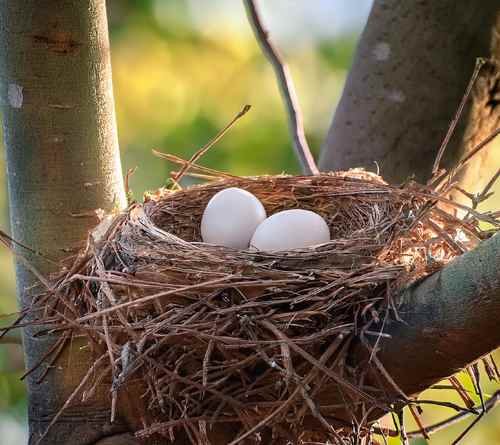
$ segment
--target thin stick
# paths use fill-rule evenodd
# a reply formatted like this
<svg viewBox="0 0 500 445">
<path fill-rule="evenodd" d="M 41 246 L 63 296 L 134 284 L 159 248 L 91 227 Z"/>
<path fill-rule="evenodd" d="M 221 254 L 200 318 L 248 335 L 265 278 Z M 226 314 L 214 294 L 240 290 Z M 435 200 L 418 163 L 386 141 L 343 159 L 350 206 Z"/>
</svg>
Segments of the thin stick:
<svg viewBox="0 0 500 445">
<path fill-rule="evenodd" d="M 500 128 L 498 128 L 492 132 L 492 133 L 479 143 L 463 158 L 462 158 L 454 169 L 448 173 L 445 172 L 431 182 L 431 187 L 437 190 L 441 184 L 443 180 L 447 178 L 451 178 L 467 164 L 473 156 L 474 156 L 496 138 L 500 133 Z"/>
<path fill-rule="evenodd" d="M 407 433 L 405 427 L 403 410 L 401 410 L 397 413 L 398 417 L 400 430 L 401 434 L 400 435 L 401 439 L 401 443 L 404 445 L 409 445 L 409 441 Z"/>
<path fill-rule="evenodd" d="M 443 141 L 440 147 L 433 166 L 432 172 L 432 176 L 435 176 L 439 170 L 440 163 L 446 148 L 452 136 L 460 118 L 463 111 L 465 105 L 469 97 L 475 82 L 476 81 L 480 71 L 486 62 L 486 59 L 482 58 L 477 58 L 475 68 L 471 77 L 465 93 L 456 112 L 455 116 L 452 121 Z"/>
<path fill-rule="evenodd" d="M 229 445 L 235 445 L 242 442 L 246 438 L 255 433 L 263 427 L 269 424 L 269 423 L 275 416 L 281 412 L 290 405 L 301 390 L 301 386 L 297 386 L 296 388 L 286 401 L 273 411 L 265 418 L 249 430 L 232 441 Z"/>
<path fill-rule="evenodd" d="M 282 338 L 286 341 L 289 347 L 304 358 L 329 377 L 339 385 L 344 387 L 368 401 L 376 404 L 378 402 L 370 395 L 365 393 L 354 385 L 335 373 L 329 368 L 325 366 L 314 357 L 291 340 L 282 333 L 281 334 Z M 267 329 L 274 326 L 266 320 L 258 322 Z"/>
<path fill-rule="evenodd" d="M 498 128 L 494 131 L 465 156 L 457 165 L 455 170 L 458 171 L 469 162 L 470 159 L 491 142 L 500 134 L 500 128 Z"/>
<path fill-rule="evenodd" d="M 409 410 L 413 417 L 421 432 L 422 432 L 422 436 L 427 440 L 431 439 L 427 432 L 425 427 L 422 422 L 421 418 L 417 410 L 410 404 L 411 405 L 408 405 Z"/>
<path fill-rule="evenodd" d="M 181 292 L 195 289 L 213 284 L 218 284 L 229 280 L 227 276 L 213 280 L 207 281 L 192 285 L 185 286 L 162 292 L 157 293 L 123 303 L 103 309 L 97 312 L 91 313 L 77 319 L 75 323 L 81 323 L 104 315 L 130 306 L 138 306 L 145 303 L 159 298 L 181 293 Z"/>
<path fill-rule="evenodd" d="M 492 177 L 479 195 L 480 199 L 480 203 L 481 202 L 487 199 L 487 198 L 492 195 L 489 193 L 491 189 L 498 179 L 499 179 L 500 175 L 500 167 L 495 174 Z"/>
<path fill-rule="evenodd" d="M 52 291 L 53 289 L 48 281 L 31 263 L 16 247 L 17 246 L 27 250 L 32 253 L 40 256 L 46 260 L 54 264 L 58 264 L 58 263 L 36 251 L 10 237 L 8 234 L 0 230 L 0 243 L 9 249 L 17 258 L 48 290 Z"/>
<path fill-rule="evenodd" d="M 176 164 L 180 164 L 181 166 L 185 166 L 186 164 L 190 164 L 190 169 L 198 172 L 205 173 L 215 178 L 232 178 L 239 179 L 239 177 L 231 174 L 213 169 L 203 166 L 197 164 L 183 159 L 175 155 L 161 152 L 154 149 L 153 148 L 152 153 L 159 158 L 164 159 Z M 187 172 L 187 170 L 184 174 L 188 174 L 192 176 L 194 174 L 191 172 Z M 175 175 L 179 174 L 174 172 Z"/>
<path fill-rule="evenodd" d="M 426 427 L 426 434 L 431 435 L 450 426 L 467 418 L 472 415 L 478 415 L 477 413 L 481 408 L 481 404 L 473 410 L 465 410 L 449 418 Z M 500 390 L 492 395 L 484 404 L 484 412 L 487 413 L 497 406 L 500 402 Z M 397 430 L 385 429 L 376 429 L 373 431 L 377 434 L 382 434 L 382 433 L 391 437 L 396 437 L 400 434 Z M 424 433 L 420 430 L 415 430 L 407 433 L 408 438 L 422 437 Z"/>
<path fill-rule="evenodd" d="M 485 404 L 480 382 L 479 370 L 476 363 L 472 367 L 473 372 L 473 376 L 474 377 L 470 376 L 477 394 L 480 398 L 481 406 L 481 411 L 479 414 L 461 434 L 453 441 L 452 445 L 456 445 L 460 443 L 463 438 L 470 432 L 475 425 L 479 422 L 486 412 Z"/>
<path fill-rule="evenodd" d="M 194 154 L 189 160 L 173 178 L 178 183 L 182 177 L 191 166 L 193 164 L 200 158 L 214 145 L 221 139 L 234 124 L 238 120 L 246 114 L 250 110 L 251 106 L 246 104 L 241 111 L 212 139 Z M 156 155 L 155 151 L 152 152 Z"/>
<path fill-rule="evenodd" d="M 490 198 L 495 192 L 490 192 L 491 188 L 495 185 L 496 181 L 500 178 L 500 167 L 497 171 L 488 182 L 484 188 L 480 193 L 474 194 L 468 192 L 457 186 L 453 187 L 469 199 L 471 200 L 472 209 L 477 209 L 478 205 Z M 467 220 L 471 212 L 468 212 L 462 220 Z"/>
<path fill-rule="evenodd" d="M 292 135 L 295 150 L 305 174 L 319 174 L 319 170 L 308 145 L 305 135 L 302 115 L 289 69 L 278 50 L 269 37 L 269 33 L 264 27 L 256 4 L 254 0 L 243 0 L 246 10 L 248 19 L 252 27 L 256 39 L 262 51 L 269 61 L 273 68 L 275 73 L 280 91 L 283 98 L 288 116 L 290 130 Z"/>
</svg>

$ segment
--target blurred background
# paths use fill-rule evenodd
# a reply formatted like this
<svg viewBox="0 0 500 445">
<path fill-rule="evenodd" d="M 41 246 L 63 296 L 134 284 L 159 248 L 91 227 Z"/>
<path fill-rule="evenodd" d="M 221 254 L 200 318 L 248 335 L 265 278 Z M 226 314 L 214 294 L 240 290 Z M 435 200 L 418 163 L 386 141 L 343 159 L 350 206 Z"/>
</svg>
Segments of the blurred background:
<svg viewBox="0 0 500 445">
<path fill-rule="evenodd" d="M 116 107 L 124 172 L 138 166 L 130 185 L 137 199 L 143 192 L 164 185 L 173 166 L 152 156 L 153 148 L 186 158 L 204 144 L 246 104 L 251 104 L 253 108 L 220 143 L 203 158 L 204 165 L 242 175 L 288 172 L 295 173 L 299 170 L 290 143 L 286 120 L 272 70 L 261 54 L 250 30 L 241 1 L 232 0 L 108 0 L 109 19 Z M 372 0 L 317 0 L 313 2 L 294 0 L 275 0 L 271 2 L 260 1 L 262 15 L 275 41 L 282 51 L 291 69 L 304 115 L 308 140 L 314 152 L 318 153 L 340 95 L 356 44 L 369 12 Z M 0 435 L 2 445 L 19 445 L 27 442 L 25 389 L 19 378 L 24 367 L 21 346 L 0 344 Z M 4 249 L 0 249 L 0 315 L 16 311 L 14 274 L 11 255 Z M 468 444 L 500 444 L 500 408 L 482 420 L 462 443 Z M 0 153 L 0 229 L 9 230 L 3 146 Z M 466 420 L 433 436 L 431 444 L 450 444 L 467 425 Z M 444 408 L 434 407 L 424 409 L 423 418 L 426 423 L 436 422 L 453 413 Z M 430 390 L 426 396 L 461 403 L 454 391 Z M 474 392 L 466 374 L 459 376 L 464 386 Z M 486 205 L 500 208 L 500 198 L 496 197 Z M 495 388 L 483 376 L 486 392 Z M 413 445 L 428 443 L 421 439 L 412 441 Z M 400 443 L 398 439 L 391 439 L 390 444 Z M 414 424 L 409 422 L 408 429 L 414 429 Z"/>
</svg>

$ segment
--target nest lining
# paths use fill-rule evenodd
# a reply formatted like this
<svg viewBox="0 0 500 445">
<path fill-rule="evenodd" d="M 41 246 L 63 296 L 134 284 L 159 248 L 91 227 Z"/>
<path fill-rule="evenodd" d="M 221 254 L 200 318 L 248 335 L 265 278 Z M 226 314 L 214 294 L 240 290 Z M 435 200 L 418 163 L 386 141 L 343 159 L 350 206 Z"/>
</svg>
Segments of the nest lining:
<svg viewBox="0 0 500 445">
<path fill-rule="evenodd" d="M 486 236 L 478 226 L 478 213 L 463 221 L 438 207 L 439 195 L 413 182 L 400 187 L 390 186 L 376 175 L 355 171 L 309 177 L 277 176 L 246 178 L 223 176 L 210 183 L 178 191 L 160 190 L 116 217 L 102 240 L 89 239 L 87 247 L 56 279 L 54 289 L 39 296 L 38 307 L 45 308 L 41 319 L 49 321 L 52 330 L 87 336 L 100 368 L 90 387 L 108 375 L 113 399 L 138 379 L 142 382 L 143 425 L 137 428 L 136 437 L 145 438 L 158 435 L 170 440 L 183 434 L 194 443 L 209 443 L 210 427 L 228 423 L 237 425 L 235 439 L 257 439 L 261 430 L 273 431 L 273 437 L 298 444 L 313 434 L 316 439 L 339 440 L 352 434 L 351 422 L 372 406 L 390 412 L 393 399 L 386 397 L 384 391 L 365 381 L 366 371 L 349 362 L 353 344 L 367 337 L 380 339 L 386 320 L 399 320 L 397 295 L 406 285 L 435 271 Z M 235 250 L 202 243 L 199 230 L 202 213 L 209 199 L 219 190 L 238 186 L 258 196 L 269 215 L 285 209 L 298 208 L 313 210 L 325 218 L 331 230 L 332 241 L 318 247 L 271 253 Z M 343 408 L 326 404 L 321 396 L 327 386 L 343 396 Z M 320 427 L 308 430 L 308 418 L 314 418 Z M 56 304 L 46 304 L 56 296 Z M 60 341 L 70 341 L 68 334 Z"/>
</svg>

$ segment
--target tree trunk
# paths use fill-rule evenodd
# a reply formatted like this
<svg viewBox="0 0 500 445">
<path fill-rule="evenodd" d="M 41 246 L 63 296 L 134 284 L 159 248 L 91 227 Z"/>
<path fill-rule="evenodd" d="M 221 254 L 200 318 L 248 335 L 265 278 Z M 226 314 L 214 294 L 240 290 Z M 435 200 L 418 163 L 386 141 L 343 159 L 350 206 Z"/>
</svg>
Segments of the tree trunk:
<svg viewBox="0 0 500 445">
<path fill-rule="evenodd" d="M 416 395 L 445 377 L 452 375 L 490 352 L 500 345 L 500 331 L 498 327 L 498 315 L 500 311 L 500 233 L 485 241 L 475 249 L 455 259 L 440 271 L 404 291 L 398 301 L 398 312 L 403 321 L 390 321 L 383 331 L 392 338 L 379 338 L 377 356 L 387 372 L 407 396 Z M 360 369 L 372 368 L 372 377 L 380 373 L 374 363 L 367 360 L 370 353 L 363 345 L 359 344 L 353 348 L 353 365 L 361 365 Z M 322 392 L 321 398 L 325 405 L 342 402 L 342 398 L 333 386 Z M 385 382 L 387 395 L 395 400 L 402 396 L 380 375 L 376 382 Z M 371 416 L 381 414 L 374 412 Z"/>
<path fill-rule="evenodd" d="M 437 151 L 465 91 L 477 57 L 494 57 L 500 61 L 500 8 L 498 0 L 487 0 L 480 3 L 460 0 L 404 2 L 397 0 L 376 0 L 358 46 L 352 68 L 322 151 L 320 168 L 324 170 L 341 170 L 361 166 L 373 171 L 377 162 L 384 177 L 391 182 L 400 182 L 414 174 L 422 182 L 429 177 Z M 476 83 L 473 105 L 467 107 L 445 154 L 444 167 L 453 165 L 463 153 L 489 134 L 500 125 L 500 77 L 497 70 L 485 69 Z M 471 191 L 479 190 L 487 181 L 498 166 L 491 159 L 493 152 L 500 149 L 500 138 L 496 138 L 496 147 L 484 152 L 466 169 L 462 178 L 463 185 Z"/>
<path fill-rule="evenodd" d="M 0 1 L 0 69 L 12 234 L 15 239 L 57 261 L 82 245 L 90 228 L 97 224 L 96 209 L 107 211 L 123 208 L 126 204 L 121 171 L 114 110 L 105 0 L 38 0 L 8 1 Z M 83 357 L 77 348 L 72 348 L 70 355 L 71 364 L 63 372 L 58 368 L 53 369 L 42 384 L 35 383 L 43 367 L 28 378 L 30 441 L 35 441 L 86 371 L 88 357 Z M 90 410 L 82 406 L 65 414 L 67 420 L 56 425 L 42 443 L 89 443 L 101 436 L 109 417 L 107 405 L 99 403 Z M 53 343 L 54 339 L 36 339 L 34 328 L 23 332 L 27 368 L 36 364 Z M 17 268 L 17 286 L 20 305 L 26 308 L 30 303 L 30 288 L 35 282 L 33 275 L 18 261 Z M 31 263 L 44 275 L 53 271 L 57 264 L 23 250 Z"/>
</svg>

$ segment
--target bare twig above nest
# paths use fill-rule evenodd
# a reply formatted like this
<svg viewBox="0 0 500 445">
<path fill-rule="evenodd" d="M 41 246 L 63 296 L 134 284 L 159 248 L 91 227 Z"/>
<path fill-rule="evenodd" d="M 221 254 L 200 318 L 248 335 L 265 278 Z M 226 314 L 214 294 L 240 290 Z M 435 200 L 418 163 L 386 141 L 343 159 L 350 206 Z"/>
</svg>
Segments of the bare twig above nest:
<svg viewBox="0 0 500 445">
<path fill-rule="evenodd" d="M 440 174 L 435 178 L 431 179 L 430 184 L 432 188 L 438 189 L 445 184 L 449 184 L 454 176 L 466 165 L 470 162 L 470 160 L 482 150 L 486 148 L 500 133 L 500 128 L 497 128 L 480 142 L 457 163 L 450 172 L 444 172 Z"/>
<path fill-rule="evenodd" d="M 279 51 L 269 37 L 269 33 L 264 27 L 255 0 L 243 0 L 247 13 L 248 18 L 254 32 L 254 34 L 263 52 L 273 67 L 281 94 L 284 100 L 289 121 L 289 125 L 292 135 L 295 150 L 305 174 L 318 174 L 319 171 L 306 139 L 303 124 L 303 119 L 292 79 L 287 65 L 284 61 Z"/>
<path fill-rule="evenodd" d="M 438 174 L 440 166 L 441 161 L 447 146 L 451 138 L 458 123 L 466 103 L 469 97 L 475 82 L 482 68 L 486 62 L 486 60 L 479 57 L 476 61 L 476 65 L 468 85 L 465 93 L 461 101 L 454 117 L 442 143 L 439 149 L 433 165 L 432 174 L 434 177 Z"/>
<path fill-rule="evenodd" d="M 234 124 L 250 110 L 251 106 L 247 104 L 236 115 L 223 129 L 218 132 L 216 136 L 196 152 L 189 160 L 173 178 L 177 182 L 179 182 L 183 175 L 188 171 L 192 164 L 196 163 L 205 153 L 225 135 Z M 154 150 L 153 151 L 154 155 L 159 153 Z"/>
</svg>

